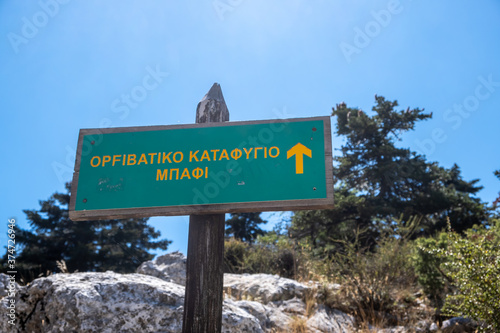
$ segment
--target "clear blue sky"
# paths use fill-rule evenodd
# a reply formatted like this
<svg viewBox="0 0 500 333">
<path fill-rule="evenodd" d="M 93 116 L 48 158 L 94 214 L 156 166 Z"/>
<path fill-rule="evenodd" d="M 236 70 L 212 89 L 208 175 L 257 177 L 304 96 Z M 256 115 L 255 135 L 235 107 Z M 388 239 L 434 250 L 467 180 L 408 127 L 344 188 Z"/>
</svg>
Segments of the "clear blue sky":
<svg viewBox="0 0 500 333">
<path fill-rule="evenodd" d="M 496 0 L 456 1 L 372 1 L 281 0 L 131 1 L 64 0 L 18 1 L 0 1 L 0 121 L 2 141 L 0 148 L 0 194 L 1 248 L 8 242 L 5 233 L 8 218 L 15 217 L 20 227 L 28 227 L 23 209 L 39 209 L 38 201 L 64 189 L 64 183 L 71 180 L 79 128 L 117 127 L 193 123 L 197 104 L 214 82 L 220 83 L 233 121 L 329 115 L 333 106 L 342 101 L 369 111 L 373 105 L 375 93 L 399 101 L 401 108 L 419 107 L 433 113 L 433 119 L 417 126 L 416 131 L 405 135 L 402 145 L 426 154 L 427 158 L 448 167 L 457 162 L 466 179 L 479 178 L 484 189 L 479 193 L 482 199 L 491 203 L 500 191 L 500 183 L 491 173 L 500 167 L 500 2 Z M 187 217 L 159 217 L 149 220 L 165 237 L 174 241 L 169 250 L 187 251 Z M 342 141 L 334 136 L 332 145 L 338 149 Z M 143 81 L 153 72 L 155 81 Z"/>
</svg>

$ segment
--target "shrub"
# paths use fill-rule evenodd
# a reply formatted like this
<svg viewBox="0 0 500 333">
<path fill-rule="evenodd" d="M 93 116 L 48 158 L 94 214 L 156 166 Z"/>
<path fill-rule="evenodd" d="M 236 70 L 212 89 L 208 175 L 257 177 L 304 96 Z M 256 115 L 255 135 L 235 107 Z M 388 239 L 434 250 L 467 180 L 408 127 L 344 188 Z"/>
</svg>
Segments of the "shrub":
<svg viewBox="0 0 500 333">
<path fill-rule="evenodd" d="M 411 257 L 418 279 L 419 283 L 438 311 L 443 306 L 447 288 L 447 278 L 449 279 L 442 271 L 441 266 L 444 260 L 444 259 L 435 255 L 433 251 L 446 249 L 448 243 L 447 238 L 447 234 L 443 232 L 432 238 L 420 238 L 415 241 L 415 250 Z"/>
<path fill-rule="evenodd" d="M 453 293 L 447 296 L 443 309 L 444 313 L 454 316 L 464 316 L 469 317 L 483 324 L 483 330 L 500 332 L 500 227 L 498 222 L 488 229 L 484 227 L 473 228 L 467 231 L 465 237 L 462 237 L 450 229 L 448 233 L 448 246 L 446 250 L 437 251 L 438 257 L 447 260 L 444 264 L 447 274 L 453 281 L 452 285 L 456 288 Z"/>
<path fill-rule="evenodd" d="M 307 267 L 311 259 L 306 252 L 297 249 L 298 245 L 293 242 L 288 236 L 279 234 L 274 232 L 271 232 L 264 236 L 258 236 L 254 244 L 249 244 L 233 238 L 230 238 L 225 241 L 224 266 L 224 271 L 230 273 L 248 273 L 252 274 L 259 273 L 276 274 L 283 277 L 294 278 L 300 280 L 306 278 L 308 273 Z"/>
<path fill-rule="evenodd" d="M 225 240 L 224 249 L 224 272 L 229 273 L 243 273 L 245 269 L 245 257 L 249 247 L 248 243 L 241 241 L 234 238 L 230 238 Z"/>
<path fill-rule="evenodd" d="M 480 323 L 480 330 L 491 332 L 500 332 L 500 224 L 497 220 L 490 228 L 482 226 L 476 226 L 466 231 L 463 236 L 453 231 L 448 222 L 448 232 L 441 233 L 438 238 L 417 240 L 418 250 L 414 258 L 415 267 L 419 274 L 419 281 L 427 292 L 434 296 L 439 301 L 442 314 L 449 316 L 461 316 L 473 319 Z"/>
<path fill-rule="evenodd" d="M 330 266 L 336 281 L 342 286 L 331 305 L 356 316 L 361 327 L 370 325 L 383 326 L 387 323 L 393 325 L 399 323 L 412 324 L 416 319 L 408 310 L 413 303 L 416 290 L 416 277 L 413 267 L 408 259 L 413 251 L 413 244 L 408 240 L 412 230 L 403 228 L 402 223 L 399 222 L 388 228 L 378 241 L 374 252 L 358 246 L 356 241 L 343 243 L 344 252 L 336 255 L 331 262 Z M 414 223 L 419 222 L 413 219 L 409 224 Z"/>
</svg>

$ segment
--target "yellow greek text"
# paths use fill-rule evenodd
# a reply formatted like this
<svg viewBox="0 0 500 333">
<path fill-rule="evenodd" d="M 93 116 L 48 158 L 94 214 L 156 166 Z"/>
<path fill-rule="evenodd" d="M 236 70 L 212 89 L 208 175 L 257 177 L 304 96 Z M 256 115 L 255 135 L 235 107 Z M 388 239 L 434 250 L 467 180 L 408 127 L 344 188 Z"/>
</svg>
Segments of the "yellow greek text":
<svg viewBox="0 0 500 333">
<path fill-rule="evenodd" d="M 186 176 L 189 179 L 191 179 L 189 172 L 190 171 L 186 168 L 185 167 L 180 178 L 181 179 L 185 178 Z"/>
<path fill-rule="evenodd" d="M 102 166 L 104 167 L 107 162 L 111 161 L 111 156 L 107 155 L 104 155 L 102 159 Z"/>
<path fill-rule="evenodd" d="M 204 150 L 201 158 L 200 161 L 204 161 L 202 160 L 207 159 L 209 161 L 210 161 L 210 157 L 207 150 Z"/>
<path fill-rule="evenodd" d="M 253 148 L 250 148 L 247 152 L 247 149 L 245 148 L 243 148 L 246 154 L 246 158 L 249 159 L 249 156 Z"/>
<path fill-rule="evenodd" d="M 189 163 L 190 162 L 192 162 L 193 158 L 197 163 L 199 160 L 197 156 L 196 156 L 199 151 L 198 149 L 197 152 L 196 150 L 193 154 L 193 151 L 190 151 Z"/>
<path fill-rule="evenodd" d="M 142 164 L 140 163 L 145 163 L 146 165 L 148 164 L 147 161 L 146 156 L 145 154 L 141 154 L 141 155 L 137 164 L 138 165 Z"/>
<path fill-rule="evenodd" d="M 136 163 L 136 155 L 134 154 L 129 154 L 127 157 L 127 165 L 135 165 Z"/>
<path fill-rule="evenodd" d="M 219 155 L 219 160 L 223 160 L 221 159 L 224 158 L 228 160 L 229 160 L 229 157 L 227 152 L 226 149 L 223 149 L 221 152 L 220 157 Z"/>
<path fill-rule="evenodd" d="M 97 167 L 99 166 L 101 162 L 101 158 L 99 156 L 95 156 L 91 159 L 90 163 L 92 167 Z M 94 159 L 97 159 L 98 160 L 97 164 L 95 164 L 93 163 Z"/>
<path fill-rule="evenodd" d="M 271 158 L 275 158 L 279 156 L 280 152 L 278 147 L 274 146 L 270 148 L 269 149 L 269 155 Z M 277 152 L 273 155 L 272 151 L 273 149 Z"/>
</svg>

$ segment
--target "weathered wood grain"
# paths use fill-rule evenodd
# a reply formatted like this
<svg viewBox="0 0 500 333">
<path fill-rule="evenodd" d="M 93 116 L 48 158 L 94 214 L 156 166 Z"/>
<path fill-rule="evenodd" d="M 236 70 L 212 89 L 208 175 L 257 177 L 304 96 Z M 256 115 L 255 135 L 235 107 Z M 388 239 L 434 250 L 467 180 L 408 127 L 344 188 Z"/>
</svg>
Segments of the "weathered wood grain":
<svg viewBox="0 0 500 333">
<path fill-rule="evenodd" d="M 186 274 L 186 288 L 183 321 L 183 333 L 220 333 L 222 325 L 223 285 L 223 265 L 224 243 L 225 213 L 205 215 L 190 215 Z M 196 115 L 196 123 L 222 122 L 229 121 L 229 113 L 219 84 L 215 83 L 207 94 L 198 105 Z"/>
</svg>

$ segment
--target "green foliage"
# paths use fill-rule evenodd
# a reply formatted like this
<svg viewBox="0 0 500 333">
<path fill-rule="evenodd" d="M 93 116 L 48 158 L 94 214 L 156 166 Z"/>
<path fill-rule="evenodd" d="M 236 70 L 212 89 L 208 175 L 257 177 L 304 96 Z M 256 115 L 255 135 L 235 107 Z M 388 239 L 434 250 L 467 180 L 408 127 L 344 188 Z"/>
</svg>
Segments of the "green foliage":
<svg viewBox="0 0 500 333">
<path fill-rule="evenodd" d="M 336 254 L 328 264 L 330 272 L 329 276 L 341 285 L 340 291 L 331 302 L 333 306 L 354 315 L 362 322 L 374 324 L 380 324 L 389 321 L 410 323 L 416 319 L 408 315 L 408 309 L 413 303 L 416 290 L 416 276 L 413 268 L 408 259 L 413 250 L 412 243 L 408 241 L 420 219 L 413 218 L 406 225 L 397 220 L 389 227 L 385 229 L 375 247 L 375 251 L 371 251 L 359 244 L 359 237 L 344 244 L 344 251 Z"/>
<path fill-rule="evenodd" d="M 225 232 L 226 236 L 231 236 L 235 238 L 246 242 L 251 243 L 260 235 L 264 235 L 264 231 L 258 225 L 267 223 L 268 222 L 261 219 L 260 214 L 262 213 L 232 213 L 230 219 L 226 220 L 226 228 Z"/>
<path fill-rule="evenodd" d="M 497 208 L 499 204 L 500 206 L 500 193 L 499 191 L 499 195 L 498 197 L 493 203 L 493 207 L 496 208 Z M 495 176 L 500 179 L 500 170 L 496 170 L 494 173 Z"/>
<path fill-rule="evenodd" d="M 289 278 L 301 279 L 308 274 L 307 266 L 308 260 L 307 253 L 300 251 L 288 236 L 272 231 L 263 236 L 258 236 L 254 244 L 250 244 L 234 238 L 226 239 L 225 243 L 224 264 L 224 271 L 230 273 L 248 273 L 252 274 L 259 273 L 275 274 Z"/>
<path fill-rule="evenodd" d="M 389 225 L 403 214 L 402 221 L 409 221 L 411 216 L 422 216 L 421 228 L 413 236 L 431 235 L 445 228 L 447 216 L 453 221 L 453 228 L 460 233 L 476 224 L 488 223 L 489 215 L 486 205 L 474 196 L 481 188 L 477 184 L 478 180 L 467 181 L 463 179 L 459 167 L 455 165 L 449 169 L 441 167 L 436 163 L 427 162 L 424 156 L 419 155 L 406 148 L 400 148 L 396 144 L 405 132 L 413 130 L 418 122 L 432 117 L 419 109 L 397 110 L 398 105 L 397 101 L 389 101 L 380 96 L 376 96 L 376 103 L 369 114 L 355 108 L 348 108 L 345 103 L 338 104 L 331 114 L 336 117 L 336 133 L 346 139 L 340 150 L 341 154 L 334 157 L 335 208 L 329 211 L 297 213 L 292 222 L 292 236 L 301 240 L 305 238 L 318 253 L 324 248 L 334 253 L 339 247 L 337 240 L 352 239 L 354 230 L 362 230 L 359 240 L 364 246 L 372 249 L 383 228 Z"/>
<path fill-rule="evenodd" d="M 290 234 L 292 238 L 298 239 L 310 246 L 314 255 L 324 255 L 325 253 L 335 253 L 344 246 L 337 240 L 342 240 L 353 239 L 357 230 L 361 225 L 359 208 L 363 207 L 365 199 L 356 195 L 356 192 L 348 189 L 346 186 L 335 188 L 334 195 L 335 208 L 330 210 L 317 210 L 299 211 L 294 214 L 290 228 Z M 370 235 L 373 239 L 376 236 L 368 230 L 364 230 L 363 237 L 368 238 Z"/>
<path fill-rule="evenodd" d="M 230 238 L 225 240 L 224 249 L 224 272 L 227 273 L 240 274 L 246 272 L 248 269 L 248 263 L 247 258 L 250 245 L 240 240 L 234 238 Z"/>
<path fill-rule="evenodd" d="M 478 199 L 470 197 L 482 188 L 475 185 L 479 180 L 467 181 L 462 179 L 458 165 L 446 170 L 435 163 L 429 163 L 423 157 L 405 148 L 398 148 L 395 143 L 400 140 L 402 133 L 413 129 L 418 121 L 430 119 L 431 114 L 425 114 L 419 108 L 396 111 L 397 101 L 387 101 L 384 97 L 376 96 L 376 105 L 372 108 L 373 114 L 369 115 L 357 109 L 349 108 L 344 104 L 338 105 L 332 114 L 337 117 L 337 133 L 346 137 L 346 142 L 341 149 L 342 155 L 334 159 L 338 164 L 334 169 L 334 175 L 337 180 L 346 184 L 349 188 L 357 190 L 365 200 L 359 214 L 362 225 L 369 225 L 374 219 L 389 223 L 396 217 L 403 213 L 403 220 L 407 220 L 411 216 L 423 216 L 422 224 L 431 234 L 445 226 L 446 217 L 450 216 L 454 222 L 454 228 L 460 232 L 476 224 L 484 222 L 487 217 L 484 206 Z"/>
<path fill-rule="evenodd" d="M 437 251 L 439 257 L 446 259 L 444 265 L 448 274 L 453 281 L 453 285 L 456 289 L 453 294 L 447 296 L 443 310 L 444 313 L 455 316 L 466 316 L 474 319 L 479 322 L 484 323 L 483 328 L 488 331 L 495 330 L 496 332 L 500 331 L 500 223 L 498 222 L 492 228 L 488 229 L 481 227 L 467 231 L 466 236 L 462 237 L 450 229 L 448 233 L 448 249 Z"/>
<path fill-rule="evenodd" d="M 147 218 L 136 219 L 116 220 L 85 221 L 75 222 L 69 219 L 68 211 L 70 184 L 66 184 L 67 194 L 56 193 L 47 200 L 40 201 L 40 210 L 25 210 L 31 229 L 27 230 L 18 230 L 16 240 L 18 248 L 17 253 L 17 269 L 21 278 L 27 283 L 42 274 L 49 274 L 57 271 L 57 262 L 65 262 L 68 271 L 101 271 L 112 270 L 116 272 L 127 273 L 133 272 L 143 262 L 152 259 L 154 255 L 148 253 L 149 249 L 166 249 L 171 242 L 167 240 L 153 241 L 160 237 L 160 233 L 147 224 Z M 1 263 L 4 268 L 7 262 L 5 256 Z"/>
<path fill-rule="evenodd" d="M 445 295 L 442 311 L 443 315 L 469 317 L 480 323 L 483 330 L 488 331 L 500 331 L 500 222 L 494 220 L 491 227 L 477 226 L 466 231 L 464 235 L 460 235 L 449 227 L 448 232 L 441 233 L 438 238 L 430 239 L 421 239 L 417 240 L 418 248 L 415 263 L 419 276 L 419 280 L 427 291 L 432 294 L 442 302 Z"/>
<path fill-rule="evenodd" d="M 434 237 L 428 238 L 420 238 L 415 241 L 415 250 L 411 257 L 416 272 L 418 276 L 418 281 L 437 309 L 442 307 L 446 293 L 447 288 L 447 279 L 449 279 L 442 271 L 441 266 L 443 262 L 443 259 L 433 254 L 433 251 L 438 250 L 446 250 L 448 242 L 446 233 L 442 232 Z"/>
</svg>

